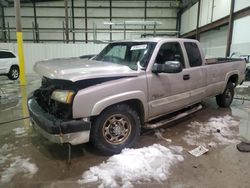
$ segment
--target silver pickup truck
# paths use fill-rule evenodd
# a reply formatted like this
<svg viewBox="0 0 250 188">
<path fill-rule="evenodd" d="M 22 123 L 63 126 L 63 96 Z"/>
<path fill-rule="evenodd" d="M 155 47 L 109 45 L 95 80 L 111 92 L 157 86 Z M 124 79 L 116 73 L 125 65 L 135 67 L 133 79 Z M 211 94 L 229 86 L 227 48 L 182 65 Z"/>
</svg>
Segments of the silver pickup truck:
<svg viewBox="0 0 250 188">
<path fill-rule="evenodd" d="M 195 40 L 170 38 L 153 38 L 110 43 L 96 56 L 90 60 L 78 58 L 56 59 L 35 63 L 34 70 L 43 76 L 41 87 L 33 92 L 28 99 L 28 106 L 31 119 L 35 128 L 49 140 L 56 143 L 68 143 L 74 145 L 85 143 L 91 141 L 96 148 L 103 153 L 109 154 L 118 153 L 124 148 L 133 146 L 140 134 L 141 128 L 154 128 L 164 124 L 155 122 L 159 117 L 174 113 L 183 109 L 189 110 L 205 98 L 216 96 L 217 104 L 221 107 L 229 107 L 234 97 L 234 88 L 244 80 L 246 67 L 245 60 L 221 58 L 205 60 L 203 52 L 199 42 Z"/>
</svg>

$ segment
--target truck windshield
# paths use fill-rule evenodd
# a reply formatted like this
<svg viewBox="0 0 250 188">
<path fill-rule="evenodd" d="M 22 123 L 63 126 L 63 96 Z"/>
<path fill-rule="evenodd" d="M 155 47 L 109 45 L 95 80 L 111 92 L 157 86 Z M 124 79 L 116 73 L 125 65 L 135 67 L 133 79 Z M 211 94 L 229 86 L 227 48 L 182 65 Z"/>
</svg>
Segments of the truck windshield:
<svg viewBox="0 0 250 188">
<path fill-rule="evenodd" d="M 93 59 L 97 61 L 109 62 L 117 64 L 125 65 L 129 67 L 134 70 L 137 70 L 139 65 L 143 68 L 147 68 L 146 67 L 154 49 L 157 43 L 153 42 L 121 42 L 119 43 L 112 43 L 105 47 L 103 51 Z"/>
</svg>

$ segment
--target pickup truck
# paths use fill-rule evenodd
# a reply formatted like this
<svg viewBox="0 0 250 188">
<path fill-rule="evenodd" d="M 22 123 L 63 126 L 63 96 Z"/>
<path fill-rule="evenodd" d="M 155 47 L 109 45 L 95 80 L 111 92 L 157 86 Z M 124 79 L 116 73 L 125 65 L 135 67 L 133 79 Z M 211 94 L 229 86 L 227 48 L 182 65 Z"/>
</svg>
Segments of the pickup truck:
<svg viewBox="0 0 250 188">
<path fill-rule="evenodd" d="M 195 105 L 201 102 L 204 98 L 216 96 L 217 104 L 221 107 L 229 107 L 234 97 L 234 88 L 244 81 L 246 65 L 245 61 L 241 59 L 235 59 L 219 58 L 206 60 L 199 42 L 195 40 L 175 38 L 155 38 L 151 39 L 143 39 L 110 43 L 97 55 L 93 59 L 89 60 L 79 58 L 57 59 L 37 62 L 34 67 L 35 72 L 43 76 L 41 86 L 30 95 L 28 101 L 28 107 L 33 126 L 51 142 L 75 145 L 90 142 L 101 152 L 105 154 L 119 153 L 124 147 L 133 147 L 140 134 L 141 128 L 155 128 L 164 124 L 153 123 L 160 117 L 185 109 L 191 109 Z"/>
</svg>

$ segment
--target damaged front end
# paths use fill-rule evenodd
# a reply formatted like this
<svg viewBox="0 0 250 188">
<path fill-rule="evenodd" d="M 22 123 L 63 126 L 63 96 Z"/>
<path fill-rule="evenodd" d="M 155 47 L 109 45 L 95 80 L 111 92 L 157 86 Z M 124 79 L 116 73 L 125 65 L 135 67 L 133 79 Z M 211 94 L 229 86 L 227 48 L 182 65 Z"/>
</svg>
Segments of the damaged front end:
<svg viewBox="0 0 250 188">
<path fill-rule="evenodd" d="M 53 98 L 53 92 L 60 90 L 62 91 L 67 90 L 73 91 L 72 93 L 76 93 L 78 89 L 76 85 L 69 81 L 63 80 L 53 80 L 43 77 L 41 87 L 35 91 L 31 94 L 28 100 L 28 107 L 32 123 L 35 129 L 39 132 L 45 137 L 52 142 L 59 143 L 69 143 L 75 145 L 85 143 L 89 141 L 89 136 L 91 123 L 88 121 L 80 119 L 73 119 L 72 112 L 72 103 L 74 95 L 71 94 L 72 99 L 68 101 L 64 102 Z"/>
<path fill-rule="evenodd" d="M 43 77 L 42 81 L 41 86 L 40 88 L 34 91 L 33 95 L 40 107 L 50 114 L 51 114 L 58 118 L 63 120 L 67 120 L 72 119 L 72 99 L 70 103 L 66 103 L 55 100 L 52 96 L 53 92 L 57 90 L 71 90 L 75 93 L 77 92 L 76 87 L 75 89 L 73 85 L 70 81 L 62 80 L 54 80 Z"/>
<path fill-rule="evenodd" d="M 52 142 L 59 143 L 69 143 L 75 145 L 85 143 L 89 141 L 89 139 L 91 124 L 89 117 L 80 119 L 74 119 L 72 109 L 73 109 L 74 97 L 78 91 L 84 89 L 88 87 L 97 85 L 101 83 L 118 79 L 122 78 L 124 77 L 93 78 L 95 79 L 80 80 L 76 82 L 68 81 L 70 80 L 50 79 L 43 76 L 41 87 L 33 92 L 30 96 L 28 100 L 28 107 L 30 115 L 31 121 L 35 128 L 45 137 Z"/>
</svg>

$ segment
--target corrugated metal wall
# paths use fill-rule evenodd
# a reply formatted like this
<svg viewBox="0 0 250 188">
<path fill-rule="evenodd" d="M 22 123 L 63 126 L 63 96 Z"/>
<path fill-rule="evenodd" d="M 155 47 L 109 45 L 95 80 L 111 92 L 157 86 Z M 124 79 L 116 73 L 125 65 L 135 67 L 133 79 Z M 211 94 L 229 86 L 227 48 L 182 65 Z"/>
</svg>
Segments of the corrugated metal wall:
<svg viewBox="0 0 250 188">
<path fill-rule="evenodd" d="M 91 42 L 94 38 L 94 28 L 93 24 L 96 24 L 97 34 L 97 40 L 110 40 L 110 26 L 102 24 L 105 21 L 111 21 L 116 22 L 137 20 L 136 21 L 159 21 L 163 24 L 157 26 L 157 34 L 165 35 L 170 34 L 175 35 L 175 32 L 167 33 L 176 30 L 177 13 L 179 6 L 179 1 L 171 0 L 172 1 L 158 0 L 146 0 L 148 1 L 140 0 L 118 1 L 112 0 L 111 2 L 108 0 L 90 0 L 86 1 L 86 8 L 84 0 L 74 0 L 74 8 L 72 9 L 71 1 L 69 1 L 69 39 L 71 43 L 73 40 L 73 33 L 75 33 L 75 42 L 82 42 L 86 41 Z M 63 24 L 65 21 L 65 12 L 64 1 L 54 1 L 53 0 L 46 2 L 37 2 L 36 4 L 37 22 L 39 26 L 38 32 L 40 41 L 45 42 L 62 42 L 65 37 L 63 30 Z M 23 33 L 24 40 L 27 41 L 33 42 L 34 38 L 33 32 L 34 30 L 32 25 L 35 21 L 33 7 L 32 3 L 21 3 L 21 10 Z M 5 7 L 5 22 L 6 28 L 9 24 L 10 34 L 7 38 L 12 42 L 16 41 L 15 26 L 15 12 L 14 7 Z M 149 26 L 145 27 L 141 25 L 126 26 L 127 39 L 133 38 L 141 38 L 142 33 L 153 34 L 153 26 Z M 124 31 L 124 26 L 112 26 L 112 40 L 120 40 L 124 38 L 123 29 Z M 72 15 L 74 9 L 74 20 Z M 88 35 L 84 35 L 86 31 Z"/>
<path fill-rule="evenodd" d="M 200 41 L 202 45 L 206 55 L 206 57 L 225 57 L 228 30 L 228 26 L 225 26 L 218 29 L 206 32 L 200 35 Z M 226 16 L 230 14 L 230 8 L 231 0 L 201 0 L 201 5 L 199 25 L 200 27 L 211 23 L 217 20 Z M 249 33 L 250 27 L 250 16 L 247 16 L 240 19 L 235 20 L 234 23 L 232 42 L 230 55 L 234 52 L 238 52 L 240 54 L 250 54 L 250 37 Z M 197 12 L 197 3 L 187 10 L 182 14 L 181 23 L 181 34 L 184 34 L 195 29 L 196 29 L 197 19 L 197 14 L 194 12 Z M 250 6 L 250 0 L 236 0 L 235 4 L 234 13 L 240 10 Z"/>
<path fill-rule="evenodd" d="M 235 20 L 234 23 L 234 27 L 232 41 L 231 53 L 238 53 L 246 55 L 250 54 L 250 37 L 249 33 L 250 29 L 250 16 L 247 16 L 240 19 Z"/>
<path fill-rule="evenodd" d="M 43 43 L 45 44 L 39 43 L 40 44 L 32 43 L 25 43 L 24 46 L 25 59 L 26 67 L 26 73 L 33 73 L 33 65 L 38 61 L 46 59 L 58 58 L 71 57 L 75 57 L 83 55 L 94 54 L 96 54 L 100 52 L 106 45 L 106 44 L 72 44 L 50 43 Z M 12 51 L 17 54 L 17 44 L 15 43 L 0 43 L 0 48 L 3 49 L 8 49 Z"/>
</svg>

